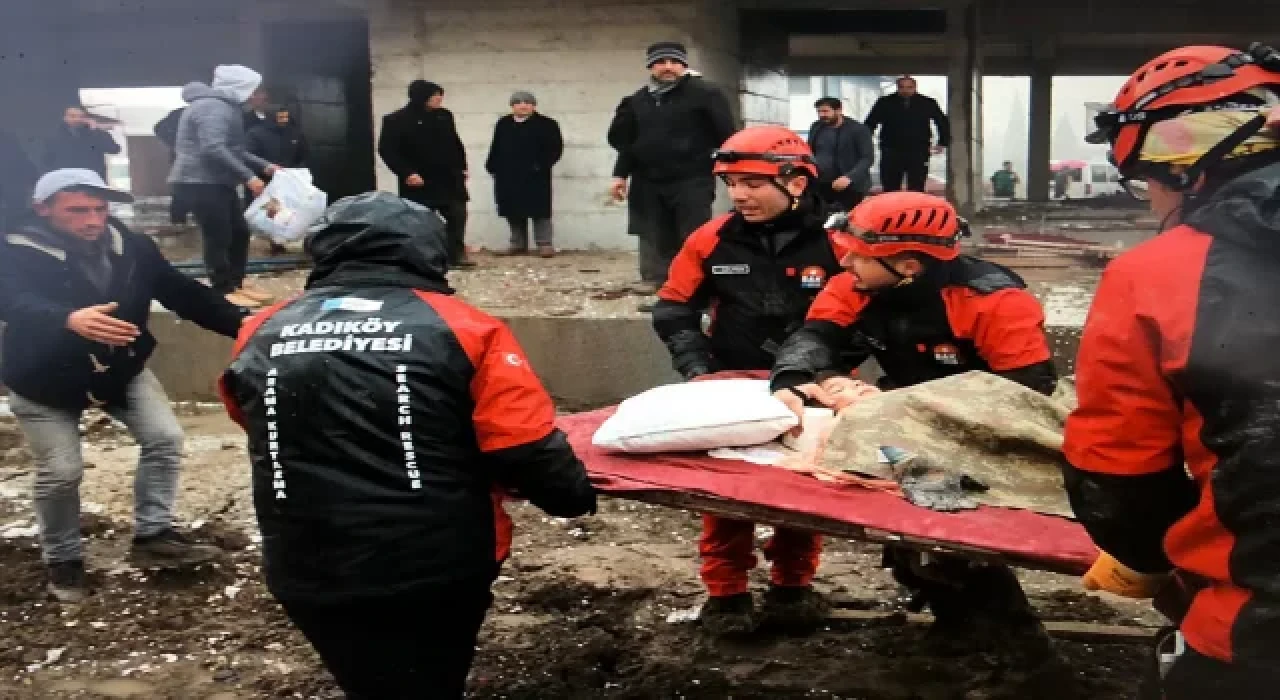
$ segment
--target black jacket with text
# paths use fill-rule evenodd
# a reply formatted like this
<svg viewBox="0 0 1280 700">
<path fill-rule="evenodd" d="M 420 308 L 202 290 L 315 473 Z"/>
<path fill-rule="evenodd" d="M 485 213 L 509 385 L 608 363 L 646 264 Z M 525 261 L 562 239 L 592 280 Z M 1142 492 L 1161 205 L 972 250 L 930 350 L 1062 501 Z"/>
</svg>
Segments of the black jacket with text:
<svg viewBox="0 0 1280 700">
<path fill-rule="evenodd" d="M 434 585 L 490 585 L 510 542 L 511 525 L 499 505 L 503 493 L 519 494 L 551 515 L 571 517 L 595 511 L 595 495 L 583 467 L 555 422 L 555 408 L 507 326 L 457 299 L 444 282 L 446 260 L 443 222 L 435 213 L 385 192 L 343 198 L 329 209 L 326 228 L 310 236 L 306 247 L 316 263 L 304 293 L 254 316 L 240 335 L 234 360 L 219 384 L 225 405 L 248 434 L 256 512 L 263 537 L 265 573 L 270 591 L 282 600 L 328 603 L 386 595 Z"/>
</svg>

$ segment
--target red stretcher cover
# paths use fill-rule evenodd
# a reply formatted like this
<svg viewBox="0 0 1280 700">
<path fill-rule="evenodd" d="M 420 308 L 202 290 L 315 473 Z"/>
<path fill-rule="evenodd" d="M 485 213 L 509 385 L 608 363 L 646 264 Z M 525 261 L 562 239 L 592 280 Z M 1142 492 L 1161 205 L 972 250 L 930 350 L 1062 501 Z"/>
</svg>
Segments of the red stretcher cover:
<svg viewBox="0 0 1280 700">
<path fill-rule="evenodd" d="M 1023 510 L 979 506 L 978 510 L 944 513 L 915 506 L 895 495 L 852 486 L 827 483 L 780 468 L 689 453 L 629 455 L 606 452 L 592 445 L 592 434 L 617 408 L 610 408 L 559 417 L 558 421 L 600 492 L 625 498 L 629 492 L 677 491 L 814 516 L 901 535 L 982 549 L 1044 564 L 1046 569 L 1083 574 L 1099 553 L 1082 526 L 1070 520 Z"/>
</svg>

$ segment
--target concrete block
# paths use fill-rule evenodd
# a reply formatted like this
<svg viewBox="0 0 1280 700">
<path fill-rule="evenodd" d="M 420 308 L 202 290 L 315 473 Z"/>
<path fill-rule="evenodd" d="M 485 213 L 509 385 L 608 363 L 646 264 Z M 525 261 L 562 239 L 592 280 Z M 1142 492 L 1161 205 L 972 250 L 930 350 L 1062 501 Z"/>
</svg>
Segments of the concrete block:
<svg viewBox="0 0 1280 700">
<path fill-rule="evenodd" d="M 652 329 L 650 318 L 587 319 L 543 317 L 509 317 L 505 319 L 528 355 L 530 362 L 558 404 L 573 411 L 615 403 L 654 386 L 681 381 L 672 368 L 669 354 Z"/>
<path fill-rule="evenodd" d="M 609 50 L 599 49 L 576 55 L 554 50 L 534 51 L 496 51 L 481 49 L 455 52 L 426 52 L 425 67 L 428 73 L 454 85 L 483 83 L 510 86 L 505 90 L 498 89 L 497 94 L 507 93 L 536 76 L 539 83 L 586 83 L 605 82 L 630 74 L 643 76 L 643 61 L 638 61 L 633 49 Z"/>
<path fill-rule="evenodd" d="M 600 27 L 644 25 L 670 26 L 674 31 L 687 25 L 695 15 L 693 8 L 683 3 L 660 3 L 633 5 L 592 6 L 579 2 L 566 2 L 532 7 L 495 7 L 488 5 L 483 8 L 472 6 L 465 9 L 436 9 L 429 6 L 425 12 L 425 23 L 428 31 L 459 32 L 464 34 L 492 29 L 521 30 L 555 29 L 596 31 Z"/>
<path fill-rule="evenodd" d="M 421 50 L 432 53 L 476 51 L 499 52 L 629 50 L 635 62 L 643 66 L 643 50 L 655 41 L 675 36 L 675 40 L 687 39 L 678 32 L 674 32 L 670 26 L 656 23 L 602 26 L 586 31 L 579 28 L 550 27 L 516 28 L 495 27 L 469 33 L 434 30 L 423 33 Z M 565 61 L 581 60 L 576 57 Z"/>
</svg>

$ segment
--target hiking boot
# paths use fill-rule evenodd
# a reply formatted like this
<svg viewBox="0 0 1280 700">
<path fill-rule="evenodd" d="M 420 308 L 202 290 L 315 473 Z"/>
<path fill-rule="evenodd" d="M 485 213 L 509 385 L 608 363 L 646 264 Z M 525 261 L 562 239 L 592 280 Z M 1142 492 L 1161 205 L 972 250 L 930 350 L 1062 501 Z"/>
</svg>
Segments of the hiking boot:
<svg viewBox="0 0 1280 700">
<path fill-rule="evenodd" d="M 556 252 L 553 246 L 549 245 L 539 245 L 537 248 L 538 257 L 545 259 L 553 258 L 556 256 Z"/>
<path fill-rule="evenodd" d="M 48 579 L 46 590 L 51 597 L 58 602 L 65 603 L 80 603 L 88 596 L 89 592 L 83 560 L 70 560 L 59 562 L 49 562 L 48 567 Z"/>
<path fill-rule="evenodd" d="M 133 539 L 130 560 L 137 566 L 145 568 L 150 567 L 176 567 L 199 564 L 215 559 L 221 553 L 217 547 L 192 543 L 186 536 L 171 528 L 149 537 L 137 537 Z"/>
<path fill-rule="evenodd" d="M 734 595 L 709 597 L 702 607 L 699 616 L 699 622 L 705 632 L 714 637 L 732 636 L 749 634 L 756 629 L 757 619 L 752 594 L 748 592 Z"/>
<path fill-rule="evenodd" d="M 764 596 L 760 614 L 760 626 L 788 632 L 802 634 L 809 634 L 818 630 L 826 621 L 831 611 L 831 606 L 824 596 L 809 586 L 797 587 L 771 586 Z"/>
<path fill-rule="evenodd" d="M 249 309 L 256 309 L 261 307 L 262 303 L 243 294 L 236 290 L 223 296 L 228 302 L 238 307 Z"/>
</svg>

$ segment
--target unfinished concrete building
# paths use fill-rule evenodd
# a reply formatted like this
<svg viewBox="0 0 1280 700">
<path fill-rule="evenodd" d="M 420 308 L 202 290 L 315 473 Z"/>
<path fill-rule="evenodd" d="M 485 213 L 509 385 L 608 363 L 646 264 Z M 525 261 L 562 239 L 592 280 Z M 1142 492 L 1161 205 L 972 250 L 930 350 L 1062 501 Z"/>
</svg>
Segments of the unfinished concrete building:
<svg viewBox="0 0 1280 700">
<path fill-rule="evenodd" d="M 1010 0 L 865 1 L 861 0 L 206 0 L 45 0 L 4 3 L 0 10 L 0 86 L 5 112 L 0 124 L 32 144 L 56 126 L 61 107 L 75 100 L 79 88 L 171 86 L 209 78 L 213 64 L 236 61 L 260 69 L 276 97 L 296 103 L 315 153 L 316 180 L 335 197 L 377 187 L 394 188 L 394 180 L 373 154 L 380 116 L 403 105 L 407 82 L 422 77 L 444 85 L 472 163 L 470 239 L 476 244 L 496 246 L 505 236 L 494 211 L 489 180 L 481 170 L 493 124 L 515 88 L 537 93 L 541 109 L 559 120 L 568 143 L 554 183 L 558 241 L 565 248 L 629 248 L 624 212 L 605 194 L 614 156 L 603 136 L 617 101 L 644 81 L 643 48 L 654 40 L 673 39 L 687 43 L 695 67 L 731 95 L 745 124 L 787 122 L 787 74 L 944 74 L 950 79 L 945 102 L 955 135 L 949 154 L 948 189 L 961 208 L 970 212 L 981 204 L 981 75 L 1031 76 L 1029 197 L 1047 199 L 1052 76 L 1124 73 L 1164 49 L 1193 41 L 1245 45 L 1258 37 L 1254 19 L 1266 15 L 1267 4 L 1249 0 L 1224 7 L 1202 0 L 1167 0 L 1158 5 L 1132 0 L 1044 3 Z"/>
</svg>

